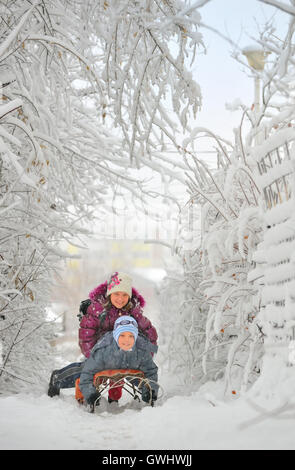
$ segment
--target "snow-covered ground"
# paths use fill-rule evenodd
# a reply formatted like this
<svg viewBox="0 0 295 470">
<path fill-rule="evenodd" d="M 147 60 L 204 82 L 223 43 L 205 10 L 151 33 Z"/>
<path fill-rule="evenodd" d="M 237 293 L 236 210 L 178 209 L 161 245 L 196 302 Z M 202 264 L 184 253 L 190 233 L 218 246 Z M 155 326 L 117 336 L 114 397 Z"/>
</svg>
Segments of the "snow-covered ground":
<svg viewBox="0 0 295 470">
<path fill-rule="evenodd" d="M 188 396 L 177 395 L 164 399 L 153 408 L 146 406 L 136 410 L 127 398 L 118 406 L 103 402 L 94 415 L 88 413 L 77 404 L 72 394 L 69 390 L 60 397 L 50 398 L 46 395 L 19 395 L 0 398 L 0 449 L 22 449 L 115 450 L 126 450 L 227 449 L 295 449 L 294 419 L 281 419 L 282 415 L 265 417 L 250 423 L 250 421 L 262 415 L 244 399 L 225 401 L 217 398 L 221 391 L 212 384 Z"/>
<path fill-rule="evenodd" d="M 291 378 L 286 386 L 286 378 L 280 374 L 277 366 L 275 374 L 269 374 L 272 380 L 282 384 L 282 389 L 278 390 L 276 403 L 260 398 L 253 398 L 224 397 L 224 384 L 220 382 L 209 382 L 196 391 L 190 393 L 159 366 L 159 382 L 165 392 L 154 408 L 144 405 L 137 405 L 125 391 L 119 407 L 115 404 L 109 405 L 104 397 L 94 415 L 87 413 L 84 408 L 78 405 L 74 397 L 74 390 L 61 391 L 61 397 L 49 398 L 46 393 L 46 383 L 30 394 L 22 394 L 11 396 L 0 396 L 0 449 L 35 449 L 98 450 L 164 450 L 233 449 L 295 449 L 294 421 L 295 417 L 294 409 L 289 409 L 276 415 L 269 412 L 273 409 L 278 409 L 284 401 L 289 399 L 288 390 L 294 390 L 295 382 L 290 370 Z M 62 367 L 73 359 L 78 361 L 76 339 L 56 345 L 56 367 Z M 149 293 L 149 312 L 158 311 L 156 299 Z M 267 381 L 259 388 L 265 390 L 271 389 L 275 386 L 271 381 Z M 268 413 L 264 413 L 258 407 L 258 402 L 260 407 L 268 408 Z M 142 284 L 147 288 L 146 282 Z M 273 362 L 270 367 L 274 368 Z"/>
</svg>

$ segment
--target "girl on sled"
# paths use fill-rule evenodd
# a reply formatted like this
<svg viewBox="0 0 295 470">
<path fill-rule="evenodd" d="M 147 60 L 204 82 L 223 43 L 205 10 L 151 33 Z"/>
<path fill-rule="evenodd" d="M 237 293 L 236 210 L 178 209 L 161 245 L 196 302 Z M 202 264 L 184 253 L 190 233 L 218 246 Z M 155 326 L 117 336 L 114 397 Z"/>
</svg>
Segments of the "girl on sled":
<svg viewBox="0 0 295 470">
<path fill-rule="evenodd" d="M 137 321 L 139 333 L 149 340 L 155 351 L 158 337 L 156 330 L 149 320 L 143 314 L 143 309 L 145 302 L 143 298 L 132 285 L 132 279 L 128 274 L 121 272 L 115 272 L 110 279 L 97 287 L 89 294 L 90 299 L 86 303 L 86 309 L 85 313 L 81 319 L 79 331 L 79 344 L 82 352 L 87 359 L 92 349 L 99 339 L 107 332 L 112 331 L 116 320 L 125 315 L 131 316 Z M 71 364 L 59 370 L 54 370 L 51 376 L 48 389 L 48 395 L 52 397 L 60 394 L 60 389 L 75 387 L 75 382 L 80 376 L 84 361 Z M 117 400 L 113 395 L 112 389 L 109 389 L 109 401 Z"/>
</svg>

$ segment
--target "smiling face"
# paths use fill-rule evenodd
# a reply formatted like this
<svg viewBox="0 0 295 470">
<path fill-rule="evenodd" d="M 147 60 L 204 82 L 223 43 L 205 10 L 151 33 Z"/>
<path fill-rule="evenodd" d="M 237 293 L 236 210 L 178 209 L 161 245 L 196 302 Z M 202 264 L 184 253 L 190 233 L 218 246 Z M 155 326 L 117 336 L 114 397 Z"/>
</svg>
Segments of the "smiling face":
<svg viewBox="0 0 295 470">
<path fill-rule="evenodd" d="M 111 302 L 115 307 L 119 309 L 124 307 L 128 303 L 129 299 L 129 298 L 128 294 L 124 292 L 119 291 L 111 294 L 110 298 Z"/>
<path fill-rule="evenodd" d="M 122 350 L 126 351 L 130 350 L 134 346 L 135 340 L 134 335 L 130 332 L 122 332 L 118 339 L 118 345 Z"/>
</svg>

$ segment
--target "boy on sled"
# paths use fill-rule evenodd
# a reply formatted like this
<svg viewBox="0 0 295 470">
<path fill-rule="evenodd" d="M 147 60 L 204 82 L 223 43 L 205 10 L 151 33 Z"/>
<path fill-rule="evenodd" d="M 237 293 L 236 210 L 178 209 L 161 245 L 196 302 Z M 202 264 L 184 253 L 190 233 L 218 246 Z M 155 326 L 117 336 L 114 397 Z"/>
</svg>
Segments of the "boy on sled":
<svg viewBox="0 0 295 470">
<path fill-rule="evenodd" d="M 138 336 L 138 326 L 137 321 L 132 317 L 126 315 L 116 320 L 113 331 L 105 334 L 92 349 L 90 357 L 84 363 L 81 373 L 79 386 L 84 398 L 85 403 L 93 413 L 95 405 L 99 404 L 100 394 L 93 382 L 94 375 L 98 372 L 110 369 L 130 369 L 142 371 L 149 384 L 149 388 L 144 384 L 141 391 L 143 402 L 153 402 L 157 400 L 158 384 L 158 368 L 154 362 L 151 352 L 155 352 L 155 345 L 152 345 L 149 340 L 142 336 Z M 109 393 L 109 402 L 117 401 L 122 397 L 122 383 L 113 388 L 111 387 Z"/>
</svg>

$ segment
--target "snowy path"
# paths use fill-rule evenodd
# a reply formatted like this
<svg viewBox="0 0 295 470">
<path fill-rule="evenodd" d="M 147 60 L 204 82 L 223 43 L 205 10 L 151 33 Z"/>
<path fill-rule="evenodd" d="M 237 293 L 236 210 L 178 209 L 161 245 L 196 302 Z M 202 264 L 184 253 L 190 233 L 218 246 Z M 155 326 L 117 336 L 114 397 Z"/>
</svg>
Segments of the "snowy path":
<svg viewBox="0 0 295 470">
<path fill-rule="evenodd" d="M 152 408 L 148 407 L 138 410 L 122 405 L 121 410 L 105 409 L 110 405 L 103 404 L 99 414 L 91 415 L 78 406 L 72 396 L 51 399 L 44 394 L 39 397 L 20 395 L 0 398 L 0 449 L 110 449 L 144 450 L 183 449 L 295 449 L 294 420 L 267 419 L 257 424 L 241 429 L 239 425 L 258 415 L 251 407 L 241 400 L 230 403 L 217 402 L 217 406 L 213 406 L 199 393 L 195 393 L 190 396 L 169 398 L 161 405 Z"/>
</svg>

